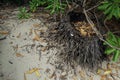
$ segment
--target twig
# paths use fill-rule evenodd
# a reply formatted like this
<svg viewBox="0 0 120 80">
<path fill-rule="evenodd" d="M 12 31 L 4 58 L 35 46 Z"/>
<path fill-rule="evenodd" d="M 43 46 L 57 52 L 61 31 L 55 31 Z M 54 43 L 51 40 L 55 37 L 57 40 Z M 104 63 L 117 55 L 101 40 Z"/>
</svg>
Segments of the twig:
<svg viewBox="0 0 120 80">
<path fill-rule="evenodd" d="M 100 26 L 99 23 L 98 19 L 95 13 L 95 9 L 94 11 L 94 15 L 96 19 L 98 26 L 99 27 Z"/>
<path fill-rule="evenodd" d="M 87 20 L 91 27 L 95 32 L 97 36 L 98 36 L 100 40 L 104 42 L 112 48 L 119 50 L 120 50 L 120 48 L 117 47 L 112 45 L 105 40 L 104 39 L 100 32 L 98 31 L 93 22 L 88 16 L 86 11 L 85 8 L 85 1 L 87 0 L 84 0 L 83 5 L 83 11 L 85 15 Z"/>
<path fill-rule="evenodd" d="M 101 4 L 98 4 L 86 10 L 86 12 L 87 12 L 99 6 Z"/>
<path fill-rule="evenodd" d="M 111 32 L 114 33 L 120 33 L 120 31 L 113 31 L 115 32 Z"/>
<path fill-rule="evenodd" d="M 106 18 L 104 21 L 104 25 L 107 30 L 109 31 L 111 30 L 107 27 L 106 22 Z"/>
<path fill-rule="evenodd" d="M 103 38 L 99 31 L 98 31 L 96 27 L 94 27 L 94 23 L 93 22 L 88 16 L 85 9 L 83 9 L 83 11 L 85 15 L 88 22 L 97 35 L 101 38 Z"/>
<path fill-rule="evenodd" d="M 86 0 L 83 1 L 83 6 L 81 7 L 85 8 L 85 6 Z"/>
<path fill-rule="evenodd" d="M 68 8 L 70 8 L 70 4 L 69 4 L 68 0 L 66 0 L 66 2 L 68 6 Z"/>
</svg>

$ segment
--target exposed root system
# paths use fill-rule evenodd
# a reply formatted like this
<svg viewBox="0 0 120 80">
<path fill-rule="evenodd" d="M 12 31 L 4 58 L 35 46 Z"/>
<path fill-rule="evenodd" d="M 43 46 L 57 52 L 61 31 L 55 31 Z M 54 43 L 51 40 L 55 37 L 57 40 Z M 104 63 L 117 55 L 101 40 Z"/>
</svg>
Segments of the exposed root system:
<svg viewBox="0 0 120 80">
<path fill-rule="evenodd" d="M 65 62 L 72 63 L 70 64 L 74 63 L 74 62 L 79 64 L 84 67 L 93 68 L 98 67 L 102 62 L 103 61 L 107 59 L 106 55 L 104 53 L 104 48 L 102 43 L 91 28 L 88 23 L 82 20 L 81 22 L 80 20 L 77 22 L 69 22 L 72 20 L 68 20 L 69 18 L 69 14 L 68 17 L 63 20 L 63 22 L 61 22 L 56 26 L 49 29 L 50 32 L 49 35 L 50 40 L 52 40 L 58 43 L 58 45 L 61 45 L 62 44 L 64 48 L 59 55 L 59 56 L 63 58 Z"/>
</svg>

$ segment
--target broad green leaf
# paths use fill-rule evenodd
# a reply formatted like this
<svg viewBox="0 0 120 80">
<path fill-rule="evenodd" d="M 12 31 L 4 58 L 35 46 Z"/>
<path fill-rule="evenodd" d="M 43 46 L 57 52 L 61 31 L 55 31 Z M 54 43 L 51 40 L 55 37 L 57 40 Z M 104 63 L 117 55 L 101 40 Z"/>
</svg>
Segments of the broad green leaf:
<svg viewBox="0 0 120 80">
<path fill-rule="evenodd" d="M 110 39 L 107 38 L 107 40 L 106 38 L 107 42 L 113 46 L 116 46 L 116 43 Z"/>
<path fill-rule="evenodd" d="M 104 12 L 104 14 L 108 14 L 112 11 L 113 7 L 114 6 L 109 6 L 108 9 L 107 8 Z"/>
<path fill-rule="evenodd" d="M 117 10 L 117 14 L 120 19 L 120 7 L 118 6 L 116 10 Z"/>
<path fill-rule="evenodd" d="M 55 12 L 55 9 L 54 9 L 49 13 L 52 14 Z"/>
<path fill-rule="evenodd" d="M 113 53 L 116 49 L 112 48 L 107 48 L 105 51 L 106 54 L 109 55 Z"/>
<path fill-rule="evenodd" d="M 50 5 L 45 8 L 45 9 L 49 9 L 53 7 L 53 5 Z"/>
<path fill-rule="evenodd" d="M 120 47 L 120 37 L 117 37 L 117 39 L 119 47 Z"/>
<path fill-rule="evenodd" d="M 113 17 L 114 15 L 116 19 L 119 19 L 120 18 L 119 15 L 120 14 L 119 9 L 119 5 L 118 4 L 114 4 L 112 11 Z"/>
<path fill-rule="evenodd" d="M 116 50 L 113 57 L 113 61 L 115 61 L 115 63 L 118 59 L 120 54 L 120 50 Z"/>
<path fill-rule="evenodd" d="M 98 8 L 100 10 L 104 10 L 108 8 L 111 4 L 112 3 L 103 3 L 105 4 L 101 4 Z"/>
<path fill-rule="evenodd" d="M 117 3 L 120 3 L 120 0 L 113 0 Z"/>
<path fill-rule="evenodd" d="M 112 19 L 113 14 L 112 16 L 112 14 L 108 14 L 106 18 L 106 20 L 108 20 Z"/>
<path fill-rule="evenodd" d="M 117 38 L 112 32 L 108 32 L 108 39 L 112 41 L 113 42 L 118 43 Z"/>
</svg>

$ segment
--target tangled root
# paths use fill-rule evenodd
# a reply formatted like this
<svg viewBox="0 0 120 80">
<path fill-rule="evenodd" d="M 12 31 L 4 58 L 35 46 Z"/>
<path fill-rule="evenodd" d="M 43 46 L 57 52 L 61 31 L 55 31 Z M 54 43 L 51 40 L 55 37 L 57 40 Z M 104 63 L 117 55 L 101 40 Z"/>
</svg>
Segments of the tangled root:
<svg viewBox="0 0 120 80">
<path fill-rule="evenodd" d="M 69 21 L 71 20 L 64 20 L 64 21 L 59 23 L 57 26 L 53 27 L 48 31 L 50 31 L 49 36 L 50 40 L 52 40 L 58 43 L 58 45 L 61 45 L 62 44 L 64 48 L 59 55 L 59 56 L 63 56 L 61 57 L 63 58 L 65 62 L 73 64 L 71 63 L 75 62 L 79 64 L 84 67 L 92 68 L 97 67 L 105 60 L 107 59 L 106 55 L 104 53 L 104 47 L 102 41 L 100 41 L 100 39 L 95 35 L 87 36 L 83 36 L 80 31 L 76 29 L 74 25 Z"/>
</svg>

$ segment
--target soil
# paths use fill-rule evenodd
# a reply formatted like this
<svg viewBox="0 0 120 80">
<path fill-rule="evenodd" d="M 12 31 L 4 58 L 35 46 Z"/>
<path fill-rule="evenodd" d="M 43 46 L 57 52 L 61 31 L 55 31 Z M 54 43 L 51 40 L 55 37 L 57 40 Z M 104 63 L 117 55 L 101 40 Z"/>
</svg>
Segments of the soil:
<svg viewBox="0 0 120 80">
<path fill-rule="evenodd" d="M 48 21 L 48 20 L 51 16 L 50 17 L 49 13 L 40 11 L 39 13 L 35 13 L 31 14 L 32 16 L 30 17 L 32 18 L 19 20 L 17 17 L 18 11 L 19 13 L 18 8 L 3 7 L 5 8 L 0 8 L 1 9 L 0 12 L 0 80 L 120 80 L 120 59 L 118 62 L 106 61 L 108 62 L 103 62 L 101 67 L 94 71 L 93 71 L 86 69 L 81 68 L 79 65 L 74 65 L 74 67 L 71 67 L 63 62 L 62 63 L 59 57 L 55 55 L 61 50 L 61 47 L 49 46 L 49 42 L 46 39 L 46 35 L 49 33 L 47 31 L 48 27 L 52 27 L 56 22 Z M 57 43 L 53 43 L 51 44 L 55 44 Z"/>
</svg>

